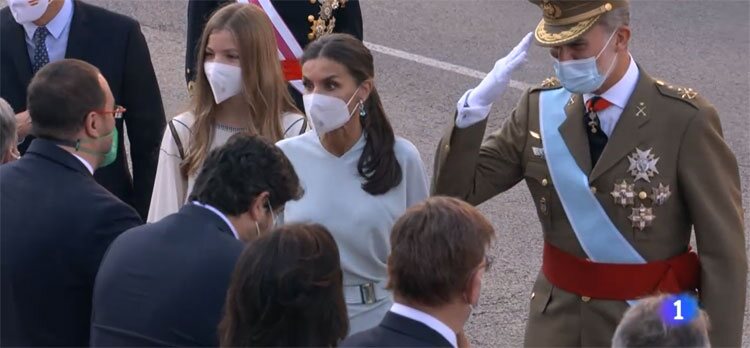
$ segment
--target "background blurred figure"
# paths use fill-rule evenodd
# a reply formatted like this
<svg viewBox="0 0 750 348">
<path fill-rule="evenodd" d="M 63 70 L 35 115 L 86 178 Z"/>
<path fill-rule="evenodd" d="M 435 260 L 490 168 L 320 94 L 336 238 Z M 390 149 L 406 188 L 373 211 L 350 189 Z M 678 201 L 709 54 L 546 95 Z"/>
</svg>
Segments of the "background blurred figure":
<svg viewBox="0 0 750 348">
<path fill-rule="evenodd" d="M 286 206 L 285 222 L 313 222 L 322 224 L 332 233 L 341 251 L 344 276 L 344 290 L 350 320 L 351 334 L 377 325 L 393 303 L 390 294 L 385 287 L 390 230 L 394 222 L 409 207 L 428 197 L 427 180 L 419 152 L 411 142 L 395 135 L 375 87 L 373 56 L 360 40 L 346 34 L 329 34 L 308 45 L 303 58 L 306 112 L 314 125 L 315 131 L 277 143 L 290 159 L 306 190 L 306 196 Z"/>
<path fill-rule="evenodd" d="M 95 67 L 82 61 L 66 59 L 46 65 L 35 76 L 29 86 L 29 109 L 36 137 L 22 159 L 0 167 L 0 249 L 0 346 L 88 346 L 93 283 L 101 260 L 112 240 L 126 230 L 142 223 L 136 212 L 97 183 L 92 176 L 95 169 L 116 159 L 118 134 L 115 121 L 123 111 L 115 102 L 106 80 Z"/>
<path fill-rule="evenodd" d="M 322 225 L 286 225 L 252 242 L 241 255 L 233 274 L 226 301 L 225 314 L 219 328 L 222 347 L 291 347 L 295 346 L 334 347 L 347 335 L 348 322 L 342 289 L 342 273 L 337 245 L 329 232 Z"/>
<path fill-rule="evenodd" d="M 4 99 L 0 98 L 0 164 L 4 164 L 16 160 L 20 156 L 16 147 L 17 143 L 16 121 L 14 112 L 10 106 Z"/>
<path fill-rule="evenodd" d="M 468 342 L 463 335 L 463 327 L 479 300 L 483 276 L 492 263 L 486 254 L 494 235 L 494 230 L 490 223 L 478 210 L 467 203 L 453 198 L 432 197 L 408 210 L 395 224 L 391 236 L 391 253 L 388 260 L 388 287 L 393 290 L 395 302 L 379 326 L 349 337 L 340 345 L 350 347 L 454 347 L 463 346 Z M 465 341 L 459 344 L 459 335 Z"/>
<path fill-rule="evenodd" d="M 306 45 L 324 34 L 334 32 L 351 34 L 361 40 L 363 39 L 363 29 L 362 18 L 359 1 L 355 0 L 290 1 L 286 0 L 241 0 L 237 2 L 251 3 L 261 6 L 273 20 L 274 30 L 278 33 L 277 42 L 283 57 L 281 61 L 285 80 L 289 82 L 288 88 L 297 106 L 301 111 L 304 107 L 301 94 L 303 90 L 299 60 Z M 196 77 L 196 58 L 200 52 L 198 45 L 203 28 L 209 16 L 222 5 L 234 2 L 233 0 L 189 0 L 187 17 L 186 73 L 189 89 Z M 330 12 L 324 12 L 327 7 Z"/>
<path fill-rule="evenodd" d="M 699 314 L 688 323 L 677 326 L 668 323 L 664 321 L 662 308 L 666 301 L 673 297 L 665 295 L 660 295 L 640 300 L 626 312 L 615 332 L 612 343 L 612 348 L 659 347 L 687 347 L 706 348 L 711 347 L 708 334 L 709 326 L 708 317 L 704 310 L 699 310 Z M 666 306 L 672 306 L 672 303 L 667 303 Z"/>
<path fill-rule="evenodd" d="M 19 138 L 23 139 L 30 130 L 30 122 L 27 111 L 27 87 L 33 75 L 45 64 L 67 58 L 79 59 L 96 66 L 108 82 L 115 99 L 129 110 L 117 122 L 118 133 L 122 136 L 118 139 L 118 156 L 114 162 L 97 170 L 95 176 L 99 183 L 126 203 L 133 206 L 144 219 L 148 211 L 159 152 L 159 142 L 164 129 L 165 117 L 161 96 L 148 47 L 138 22 L 133 19 L 78 0 L 7 0 L 8 6 L 0 11 L 0 41 L 2 45 L 0 52 L 0 97 L 5 98 L 18 114 Z M 129 152 L 133 171 L 132 177 L 128 166 L 123 119 L 127 127 L 127 134 L 130 144 Z M 19 147 L 23 154 L 33 137 L 29 136 Z"/>
<path fill-rule="evenodd" d="M 148 222 L 153 222 L 178 211 L 191 191 L 198 171 L 210 150 L 225 143 L 230 136 L 239 133 L 259 134 L 275 141 L 300 134 L 308 129 L 306 119 L 295 107 L 288 93 L 278 61 L 277 48 L 271 22 L 259 7 L 246 4 L 235 4 L 226 7 L 214 14 L 205 29 L 200 45 L 201 50 L 198 57 L 200 61 L 191 110 L 175 117 L 169 123 L 169 128 L 164 134 Z"/>
<path fill-rule="evenodd" d="M 297 176 L 285 155 L 269 141 L 260 137 L 239 134 L 232 137 L 226 144 L 210 153 L 197 179 L 189 202 L 180 211 L 158 222 L 131 229 L 114 241 L 103 261 L 97 277 L 94 292 L 91 345 L 96 346 L 218 346 L 217 330 L 231 274 L 245 241 L 253 240 L 273 227 L 277 213 L 288 200 L 297 199 L 302 193 Z"/>
</svg>

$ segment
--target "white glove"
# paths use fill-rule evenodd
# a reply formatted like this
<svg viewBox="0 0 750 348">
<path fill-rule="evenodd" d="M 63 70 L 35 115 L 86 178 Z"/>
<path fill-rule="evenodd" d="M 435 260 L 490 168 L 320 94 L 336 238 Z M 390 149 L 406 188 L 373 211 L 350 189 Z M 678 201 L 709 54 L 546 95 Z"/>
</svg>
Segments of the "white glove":
<svg viewBox="0 0 750 348">
<path fill-rule="evenodd" d="M 514 49 L 506 56 L 496 62 L 492 70 L 469 95 L 468 102 L 469 106 L 489 106 L 502 95 L 510 82 L 512 73 L 526 62 L 528 49 L 532 39 L 533 33 L 528 33 Z"/>
</svg>

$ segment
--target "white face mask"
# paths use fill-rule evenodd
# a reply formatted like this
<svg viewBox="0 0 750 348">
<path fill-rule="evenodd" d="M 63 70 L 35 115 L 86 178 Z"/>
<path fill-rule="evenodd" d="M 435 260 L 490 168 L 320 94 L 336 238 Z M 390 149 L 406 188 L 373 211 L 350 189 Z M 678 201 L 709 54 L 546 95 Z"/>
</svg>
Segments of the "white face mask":
<svg viewBox="0 0 750 348">
<path fill-rule="evenodd" d="M 7 0 L 11 12 L 16 22 L 22 24 L 33 22 L 41 18 L 47 9 L 50 1 L 48 0 L 37 0 L 37 5 L 29 5 L 30 0 Z"/>
<path fill-rule="evenodd" d="M 344 126 L 350 119 L 354 111 L 349 111 L 349 104 L 359 90 L 359 86 L 347 103 L 338 98 L 322 94 L 314 93 L 304 95 L 303 98 L 306 114 L 311 121 L 314 129 L 318 135 L 320 137 L 329 132 Z"/>
<path fill-rule="evenodd" d="M 204 65 L 204 70 L 214 96 L 216 104 L 219 104 L 228 99 L 240 93 L 242 89 L 242 73 L 241 68 L 236 66 L 213 62 L 206 62 Z"/>
</svg>

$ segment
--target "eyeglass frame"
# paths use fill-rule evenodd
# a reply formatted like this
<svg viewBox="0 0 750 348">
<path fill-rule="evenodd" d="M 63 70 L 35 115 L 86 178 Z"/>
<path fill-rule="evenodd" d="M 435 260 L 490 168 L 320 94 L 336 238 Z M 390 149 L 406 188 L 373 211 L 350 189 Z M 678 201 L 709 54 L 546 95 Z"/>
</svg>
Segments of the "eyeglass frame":
<svg viewBox="0 0 750 348">
<path fill-rule="evenodd" d="M 111 114 L 113 115 L 115 120 L 122 119 L 123 115 L 127 110 L 126 108 L 120 105 L 114 105 L 114 110 L 93 110 L 91 111 L 96 113 L 103 114 Z"/>
</svg>

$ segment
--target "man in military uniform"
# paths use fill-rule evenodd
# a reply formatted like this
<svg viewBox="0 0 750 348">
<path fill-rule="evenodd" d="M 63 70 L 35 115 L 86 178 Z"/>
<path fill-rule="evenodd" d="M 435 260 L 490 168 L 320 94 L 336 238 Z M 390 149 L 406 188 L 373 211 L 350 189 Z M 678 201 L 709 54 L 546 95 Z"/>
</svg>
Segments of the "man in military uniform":
<svg viewBox="0 0 750 348">
<path fill-rule="evenodd" d="M 747 271 L 738 163 L 723 138 L 719 117 L 713 106 L 696 91 L 654 79 L 629 55 L 629 2 L 621 0 L 597 1 L 529 0 L 543 9 L 543 18 L 532 35 L 538 45 L 550 48 L 557 77 L 525 92 L 512 114 L 500 129 L 483 142 L 490 107 L 508 85 L 511 72 L 524 61 L 531 34 L 508 56 L 498 61 L 491 73 L 458 101 L 455 124 L 441 140 L 436 156 L 433 193 L 460 197 L 476 206 L 525 179 L 533 198 L 544 233 L 543 266 L 532 289 L 525 341 L 526 346 L 609 346 L 614 331 L 624 311 L 639 298 L 658 292 L 696 294 L 711 320 L 710 340 L 713 346 L 741 346 Z M 697 256 L 690 248 L 691 229 L 696 230 Z"/>
<path fill-rule="evenodd" d="M 359 0 L 271 0 L 257 1 L 239 0 L 241 1 L 259 4 L 263 9 L 270 4 L 287 27 L 298 44 L 303 49 L 310 42 L 322 35 L 334 32 L 347 33 L 363 40 L 363 29 Z M 204 27 L 211 14 L 226 3 L 235 2 L 235 0 L 189 0 L 188 7 L 188 21 L 185 71 L 189 89 L 194 78 L 197 53 L 196 50 Z M 288 89 L 300 111 L 304 109 L 300 88 L 301 84 L 297 83 L 296 89 L 291 83 Z M 292 67 L 284 65 L 284 72 L 288 82 L 301 79 L 301 71 L 299 67 Z M 270 16 L 275 27 L 277 25 L 274 16 Z M 277 40 L 284 37 L 277 34 Z"/>
</svg>

